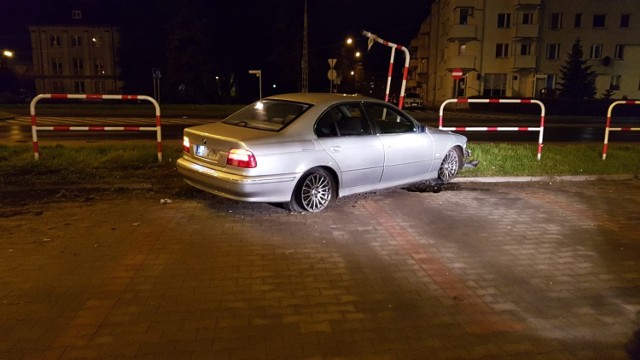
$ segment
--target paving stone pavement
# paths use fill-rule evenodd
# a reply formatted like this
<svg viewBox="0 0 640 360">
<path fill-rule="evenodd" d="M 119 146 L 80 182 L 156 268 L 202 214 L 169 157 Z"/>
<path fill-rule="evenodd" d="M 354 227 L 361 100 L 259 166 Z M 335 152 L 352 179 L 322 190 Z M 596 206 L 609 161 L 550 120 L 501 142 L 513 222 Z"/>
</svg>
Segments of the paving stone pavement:
<svg viewBox="0 0 640 360">
<path fill-rule="evenodd" d="M 294 214 L 273 205 L 242 203 L 208 195 L 194 196 L 188 191 L 172 194 L 170 203 L 161 192 L 130 191 L 108 198 L 87 198 L 39 204 L 0 217 L 0 360 L 60 359 L 627 359 L 633 334 L 640 326 L 640 184 L 638 180 L 503 184 L 462 183 L 449 186 L 438 194 L 417 188 L 399 189 L 339 199 L 328 211 L 318 214 Z"/>
</svg>

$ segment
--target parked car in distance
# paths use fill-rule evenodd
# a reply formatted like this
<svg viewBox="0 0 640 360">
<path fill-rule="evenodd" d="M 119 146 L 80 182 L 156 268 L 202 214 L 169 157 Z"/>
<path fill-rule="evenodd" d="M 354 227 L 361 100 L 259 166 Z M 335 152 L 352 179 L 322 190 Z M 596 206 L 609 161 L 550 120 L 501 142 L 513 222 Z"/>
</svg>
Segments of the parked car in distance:
<svg viewBox="0 0 640 360">
<path fill-rule="evenodd" d="M 243 201 L 256 202 L 283 203 L 288 210 L 298 212 L 320 212 L 338 197 L 429 180 L 447 182 L 453 179 L 464 165 L 465 158 L 468 154 L 466 136 L 423 126 L 407 114 L 387 102 L 363 96 L 315 93 L 295 93 L 266 97 L 242 109 L 220 122 L 189 127 L 184 130 L 183 155 L 177 162 L 177 170 L 188 184 L 220 196 Z"/>
<path fill-rule="evenodd" d="M 425 108 L 424 101 L 421 95 L 416 93 L 407 93 L 405 94 L 404 103 L 404 108 L 409 109 L 423 109 Z"/>
</svg>

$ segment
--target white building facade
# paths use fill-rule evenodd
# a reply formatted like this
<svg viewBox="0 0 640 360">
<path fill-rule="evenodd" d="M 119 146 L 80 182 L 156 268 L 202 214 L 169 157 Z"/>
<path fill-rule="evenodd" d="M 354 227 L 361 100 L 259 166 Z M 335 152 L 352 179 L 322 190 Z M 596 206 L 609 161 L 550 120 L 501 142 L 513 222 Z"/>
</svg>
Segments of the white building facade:
<svg viewBox="0 0 640 360">
<path fill-rule="evenodd" d="M 447 99 L 458 97 L 501 97 L 536 98 L 553 95 L 559 87 L 561 66 L 565 64 L 575 39 L 580 39 L 586 61 L 596 73 L 597 97 L 602 97 L 608 89 L 612 98 L 640 99 L 640 0 L 437 0 L 432 3 L 431 13 L 422 25 L 420 32 L 412 42 L 413 58 L 410 78 L 415 90 L 423 94 L 428 105 L 437 106 Z M 452 71 L 456 69 L 461 69 L 464 75 L 459 81 L 452 78 Z"/>
</svg>

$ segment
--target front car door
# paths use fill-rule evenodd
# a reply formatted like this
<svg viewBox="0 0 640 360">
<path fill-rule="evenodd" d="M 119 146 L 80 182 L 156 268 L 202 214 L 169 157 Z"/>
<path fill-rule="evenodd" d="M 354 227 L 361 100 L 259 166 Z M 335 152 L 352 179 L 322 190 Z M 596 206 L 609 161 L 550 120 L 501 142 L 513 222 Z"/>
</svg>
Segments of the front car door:
<svg viewBox="0 0 640 360">
<path fill-rule="evenodd" d="M 433 161 L 433 143 L 429 134 L 420 131 L 420 125 L 394 108 L 383 103 L 365 103 L 364 107 L 367 115 L 377 128 L 384 150 L 384 167 L 381 182 L 387 182 L 412 179 L 419 180 L 424 177 L 429 171 Z"/>
</svg>

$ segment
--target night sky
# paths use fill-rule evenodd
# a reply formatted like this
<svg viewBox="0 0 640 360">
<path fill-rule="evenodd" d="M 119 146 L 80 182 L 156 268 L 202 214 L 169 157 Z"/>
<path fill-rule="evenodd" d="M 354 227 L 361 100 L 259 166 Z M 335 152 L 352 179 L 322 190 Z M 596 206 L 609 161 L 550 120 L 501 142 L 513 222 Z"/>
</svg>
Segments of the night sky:
<svg viewBox="0 0 640 360">
<path fill-rule="evenodd" d="M 227 63 L 234 62 L 243 67 L 261 67 L 262 63 L 277 62 L 282 54 L 289 51 L 299 59 L 302 46 L 304 0 L 243 0 L 239 1 L 171 0 L 97 0 L 78 0 L 82 2 L 96 3 L 104 9 L 103 16 L 110 17 L 109 11 L 119 9 L 124 14 L 133 7 L 144 10 L 144 16 L 152 18 L 162 12 L 161 7 L 190 7 L 198 2 L 209 8 L 201 15 L 206 18 L 211 27 L 211 34 L 216 51 Z M 353 37 L 361 50 L 366 51 L 366 38 L 359 33 L 363 29 L 371 32 L 388 41 L 408 47 L 412 38 L 417 34 L 421 23 L 430 12 L 430 0 L 399 0 L 395 1 L 365 0 L 308 0 L 308 46 L 312 64 L 316 68 L 313 77 L 324 77 L 326 58 L 335 57 L 337 49 L 347 37 Z M 19 57 L 31 59 L 28 26 L 39 21 L 43 15 L 50 14 L 59 4 L 75 0 L 0 0 L 0 48 L 14 49 Z M 388 64 L 390 49 L 376 43 L 366 56 L 382 73 L 387 71 L 384 63 Z M 396 61 L 403 61 L 402 55 L 397 55 Z"/>
</svg>

